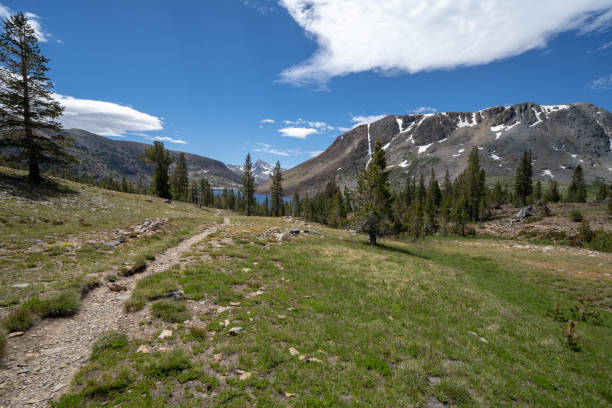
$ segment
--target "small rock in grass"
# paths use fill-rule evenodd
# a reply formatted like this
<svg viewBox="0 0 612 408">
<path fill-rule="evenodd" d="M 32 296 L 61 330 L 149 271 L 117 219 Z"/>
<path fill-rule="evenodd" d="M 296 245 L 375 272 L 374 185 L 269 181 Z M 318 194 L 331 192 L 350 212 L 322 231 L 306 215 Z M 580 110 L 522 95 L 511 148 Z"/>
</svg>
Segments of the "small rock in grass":
<svg viewBox="0 0 612 408">
<path fill-rule="evenodd" d="M 289 399 L 290 398 L 297 396 L 295 395 L 297 394 L 286 392 L 284 392 L 284 396 Z"/>
<path fill-rule="evenodd" d="M 324 363 L 323 362 L 323 361 L 315 357 L 311 357 L 306 360 L 308 362 Z"/>
<path fill-rule="evenodd" d="M 144 344 L 140 346 L 139 347 L 136 352 L 139 353 L 145 354 L 149 354 L 150 352 L 149 348 L 145 345 Z"/>
<path fill-rule="evenodd" d="M 281 314 L 277 315 L 276 317 L 281 320 L 286 319 L 286 316 Z"/>
<path fill-rule="evenodd" d="M 223 356 L 222 353 L 217 353 L 219 354 L 216 354 L 213 356 L 216 361 L 221 361 Z"/>
<path fill-rule="evenodd" d="M 442 378 L 434 376 L 429 376 L 431 377 L 427 377 L 427 380 L 431 386 L 436 385 L 440 383 Z"/>
<path fill-rule="evenodd" d="M 230 302 L 230 305 L 233 306 L 239 306 L 240 304 L 240 302 Z"/>
<path fill-rule="evenodd" d="M 13 332 L 8 335 L 9 338 L 12 338 L 21 336 L 25 333 L 21 331 L 15 331 L 17 332 Z"/>
<path fill-rule="evenodd" d="M 289 352 L 291 356 L 295 356 L 300 354 L 298 350 L 293 347 L 292 346 L 289 350 Z"/>
<path fill-rule="evenodd" d="M 229 330 L 229 334 L 235 336 L 239 334 L 242 330 L 242 328 L 240 327 L 233 327 Z"/>
<path fill-rule="evenodd" d="M 168 338 L 168 337 L 172 337 L 172 330 L 163 330 L 159 336 L 157 336 L 161 339 Z"/>
<path fill-rule="evenodd" d="M 224 326 L 227 327 L 230 325 L 230 321 L 227 319 L 225 319 L 224 322 Z"/>
<path fill-rule="evenodd" d="M 298 359 L 301 361 L 302 361 L 308 358 L 308 356 L 306 355 L 299 355 Z"/>
<path fill-rule="evenodd" d="M 121 292 L 126 291 L 128 290 L 127 286 L 119 284 L 111 284 L 109 285 L 108 286 L 109 290 L 113 292 Z"/>
<path fill-rule="evenodd" d="M 242 272 L 245 272 L 246 273 L 251 271 L 251 269 L 249 268 L 242 268 Z"/>
<path fill-rule="evenodd" d="M 245 380 L 251 377 L 252 375 L 252 373 L 250 372 L 245 372 L 241 374 L 240 373 L 239 379 L 241 380 Z"/>
<path fill-rule="evenodd" d="M 293 307 L 289 307 L 288 309 L 287 307 L 287 311 L 291 312 L 297 310 Z"/>
</svg>

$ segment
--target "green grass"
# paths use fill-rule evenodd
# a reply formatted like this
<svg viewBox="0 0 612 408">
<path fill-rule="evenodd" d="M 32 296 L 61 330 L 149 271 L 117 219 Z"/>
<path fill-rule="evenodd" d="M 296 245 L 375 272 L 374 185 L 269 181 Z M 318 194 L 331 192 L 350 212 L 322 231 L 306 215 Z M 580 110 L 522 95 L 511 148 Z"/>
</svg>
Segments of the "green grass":
<svg viewBox="0 0 612 408">
<path fill-rule="evenodd" d="M 14 332 L 25 331 L 35 325 L 35 317 L 31 310 L 22 308 L 17 308 L 11 311 L 10 311 L 8 315 L 3 319 L 2 323 L 5 328 L 9 333 Z"/>
<path fill-rule="evenodd" d="M 152 315 L 166 322 L 173 323 L 178 323 L 190 319 L 191 315 L 185 304 L 181 302 L 173 300 L 160 300 L 151 305 L 151 311 Z"/>
<path fill-rule="evenodd" d="M 134 380 L 117 394 L 106 395 L 105 402 L 132 406 L 423 406 L 433 397 L 451 406 L 609 406 L 611 402 L 612 329 L 610 279 L 606 277 L 606 259 L 564 252 L 554 255 L 510 247 L 507 242 L 493 239 L 433 239 L 411 243 L 388 240 L 376 249 L 365 244 L 365 239 L 340 231 L 323 229 L 287 243 L 262 245 L 260 236 L 268 227 L 282 225 L 280 220 L 231 217 L 233 222 L 249 222 L 227 227 L 224 232 L 193 248 L 187 264 L 139 281 L 140 299 L 155 299 L 165 288 L 182 288 L 187 299 L 233 307 L 221 313 L 198 313 L 198 328 L 163 324 L 157 328 L 172 328 L 174 336 L 161 342 L 154 337 L 144 340 L 173 350 L 145 355 L 134 353 L 136 345 L 107 357 L 108 363 L 94 362 L 83 372 L 115 375 L 118 362 L 132 371 Z M 577 321 L 579 352 L 568 347 L 559 322 L 549 316 L 556 302 L 569 318 L 573 305 L 586 294 L 597 298 L 592 308 L 602 321 Z M 94 401 L 77 387 L 64 400 Z M 230 236 L 236 239 L 218 248 L 208 242 Z M 243 327 L 241 334 L 231 337 L 229 327 Z M 240 379 L 240 372 L 252 373 L 248 378 Z M 298 355 L 291 355 L 289 348 L 296 348 Z M 588 269 L 589 276 L 576 273 Z M 284 393 L 296 394 L 288 400 Z M 209 255 L 208 261 L 196 254 Z M 212 356 L 222 354 L 221 362 Z"/>
</svg>

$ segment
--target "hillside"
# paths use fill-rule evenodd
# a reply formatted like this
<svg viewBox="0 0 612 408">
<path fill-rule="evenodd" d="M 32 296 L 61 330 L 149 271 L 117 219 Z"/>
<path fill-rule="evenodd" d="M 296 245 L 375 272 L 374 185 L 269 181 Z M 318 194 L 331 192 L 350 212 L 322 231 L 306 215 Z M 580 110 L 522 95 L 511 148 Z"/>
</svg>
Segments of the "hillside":
<svg viewBox="0 0 612 408">
<path fill-rule="evenodd" d="M 587 182 L 597 180 L 612 181 L 612 113 L 587 103 L 548 106 L 529 103 L 509 106 L 497 106 L 475 112 L 450 112 L 430 114 L 389 115 L 373 123 L 361 125 L 338 137 L 330 147 L 319 155 L 291 169 L 284 173 L 284 189 L 289 193 L 297 189 L 301 192 L 320 190 L 330 181 L 335 179 L 338 184 L 355 188 L 357 171 L 365 167 L 376 140 L 380 139 L 386 152 L 393 185 L 402 185 L 408 176 L 428 175 L 432 166 L 440 179 L 447 169 L 453 178 L 466 167 L 469 151 L 475 146 L 479 147 L 483 166 L 490 177 L 513 178 L 518 159 L 524 150 L 531 149 L 535 176 L 544 180 L 552 178 L 562 184 L 569 183 L 574 168 L 581 163 Z M 269 192 L 269 182 L 258 188 L 259 193 Z"/>
<path fill-rule="evenodd" d="M 124 176 L 135 184 L 141 176 L 144 182 L 150 182 L 153 170 L 153 166 L 143 163 L 140 157 L 144 150 L 149 145 L 143 143 L 115 140 L 104 137 L 79 129 L 69 129 L 64 131 L 75 140 L 74 145 L 69 149 L 79 160 L 75 167 L 78 172 L 86 172 L 97 178 L 111 175 L 115 177 Z M 187 168 L 190 177 L 201 178 L 207 178 L 213 186 L 235 186 L 241 179 L 231 171 L 220 161 L 189 153 L 185 153 Z M 170 151 L 174 156 L 178 156 L 179 151 Z"/>
<path fill-rule="evenodd" d="M 289 218 L 248 217 L 145 196 L 120 193 L 57 179 L 32 191 L 22 172 L 0 168 L 0 233 L 7 238 L 0 243 L 2 272 L 0 317 L 14 316 L 1 324 L 24 325 L 6 339 L 6 355 L 0 363 L 0 406 L 60 407 L 109 406 L 395 406 L 450 407 L 505 406 L 609 407 L 612 300 L 609 269 L 612 255 L 578 248 L 522 241 L 520 234 L 511 239 L 438 237 L 417 241 L 388 239 L 378 247 L 367 246 L 363 236 Z M 569 346 L 558 321 L 574 317 L 570 309 L 587 296 L 596 300 L 577 324 L 577 346 Z M 603 220 L 603 206 L 585 205 L 581 208 L 590 221 Z M 311 232 L 292 236 L 286 232 L 294 228 Z M 562 205 L 551 205 L 552 211 L 567 212 Z M 26 322 L 27 313 L 40 314 L 39 318 Z M 550 314 L 557 303 L 559 315 Z"/>
</svg>

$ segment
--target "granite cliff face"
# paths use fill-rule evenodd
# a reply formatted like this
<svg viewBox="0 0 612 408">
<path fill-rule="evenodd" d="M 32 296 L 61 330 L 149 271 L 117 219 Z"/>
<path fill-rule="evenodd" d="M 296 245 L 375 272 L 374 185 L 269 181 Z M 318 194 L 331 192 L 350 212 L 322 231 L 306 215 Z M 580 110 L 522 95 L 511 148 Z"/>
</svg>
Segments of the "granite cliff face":
<svg viewBox="0 0 612 408">
<path fill-rule="evenodd" d="M 581 163 L 588 182 L 598 179 L 608 182 L 612 181 L 612 113 L 588 103 L 549 106 L 532 103 L 524 103 L 510 106 L 497 106 L 474 112 L 449 112 L 429 114 L 389 115 L 373 123 L 361 125 L 338 137 L 330 147 L 319 155 L 291 169 L 284 173 L 284 188 L 289 194 L 297 189 L 302 193 L 320 190 L 334 178 L 338 184 L 355 188 L 358 171 L 366 166 L 375 143 L 378 138 L 386 152 L 391 183 L 395 186 L 402 185 L 409 176 L 423 174 L 428 176 L 432 166 L 440 179 L 447 169 L 453 178 L 465 168 L 470 150 L 478 145 L 482 164 L 491 180 L 497 177 L 510 180 L 513 176 L 520 156 L 524 150 L 532 150 L 534 175 L 542 180 L 553 179 L 563 184 L 569 183 L 574 168 Z M 258 192 L 265 193 L 269 188 L 269 182 L 259 186 Z"/>
</svg>

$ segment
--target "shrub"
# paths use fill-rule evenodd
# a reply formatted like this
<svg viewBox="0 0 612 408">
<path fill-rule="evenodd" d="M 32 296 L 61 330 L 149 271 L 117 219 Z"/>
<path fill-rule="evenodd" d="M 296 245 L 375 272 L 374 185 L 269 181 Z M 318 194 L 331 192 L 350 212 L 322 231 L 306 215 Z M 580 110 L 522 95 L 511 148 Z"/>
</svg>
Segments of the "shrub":
<svg viewBox="0 0 612 408">
<path fill-rule="evenodd" d="M 3 321 L 4 326 L 8 332 L 25 331 L 33 326 L 34 326 L 34 317 L 32 311 L 28 309 L 24 308 L 18 308 L 11 311 L 8 315 Z"/>
<path fill-rule="evenodd" d="M 562 331 L 563 331 L 563 335 L 566 339 L 566 343 L 569 348 L 574 351 L 578 351 L 580 349 L 578 344 L 579 336 L 575 329 L 575 323 L 571 320 L 569 320 L 566 326 L 561 325 Z"/>
<path fill-rule="evenodd" d="M 591 240 L 588 246 L 590 249 L 603 252 L 612 252 L 612 232 L 604 231 L 603 228 L 594 232 Z"/>
<path fill-rule="evenodd" d="M 206 329 L 199 327 L 197 327 L 193 326 L 189 328 L 190 332 L 190 338 L 197 341 L 202 341 L 206 339 L 207 331 Z"/>
<path fill-rule="evenodd" d="M 118 278 L 117 277 L 115 274 L 107 274 L 105 277 L 105 279 L 109 282 L 116 282 Z"/>
<path fill-rule="evenodd" d="M 81 298 L 85 298 L 90 291 L 100 286 L 100 282 L 95 278 L 91 278 L 81 286 L 79 291 L 81 296 Z"/>
<path fill-rule="evenodd" d="M 152 377 L 161 378 L 177 374 L 191 367 L 191 364 L 187 354 L 182 349 L 176 349 L 169 352 L 165 352 L 155 355 L 153 360 L 148 365 L 145 370 L 145 375 Z"/>
<path fill-rule="evenodd" d="M 139 296 L 134 296 L 132 295 L 124 304 L 124 310 L 127 312 L 132 312 L 139 311 L 143 309 L 146 302 L 145 299 Z"/>
<path fill-rule="evenodd" d="M 595 308 L 594 303 L 594 299 L 589 296 L 583 296 L 570 310 L 574 319 L 578 321 L 589 322 L 596 325 L 602 325 L 602 317 L 599 311 Z"/>
<path fill-rule="evenodd" d="M 107 350 L 118 350 L 125 349 L 128 344 L 128 340 L 127 336 L 123 333 L 115 331 L 111 331 L 104 334 L 95 342 L 92 348 L 92 359 L 96 357 L 101 353 Z"/>
<path fill-rule="evenodd" d="M 190 319 L 191 315 L 185 304 L 177 301 L 171 300 L 160 300 L 152 305 L 151 310 L 153 315 L 167 322 L 175 323 L 179 323 Z"/>
<path fill-rule="evenodd" d="M 364 358 L 357 359 L 357 365 L 364 368 L 368 370 L 374 370 L 383 375 L 386 376 L 390 374 L 391 370 L 389 366 L 385 361 L 380 359 L 374 355 L 369 355 Z"/>
<path fill-rule="evenodd" d="M 38 310 L 42 318 L 51 318 L 72 316 L 78 312 L 81 300 L 79 294 L 73 290 L 67 290 L 54 294 L 46 296 L 40 299 L 38 307 Z"/>
<path fill-rule="evenodd" d="M 98 380 L 92 378 L 88 379 L 83 389 L 83 394 L 87 396 L 104 396 L 114 391 L 118 391 L 124 389 L 132 383 L 133 379 L 131 372 L 128 369 L 124 368 L 118 374 L 114 376 L 109 373 L 106 373 Z"/>
<path fill-rule="evenodd" d="M 573 208 L 575 209 L 571 209 L 569 215 L 570 220 L 574 222 L 580 222 L 583 220 L 583 216 L 580 210 Z"/>
<path fill-rule="evenodd" d="M 591 242 L 594 236 L 594 234 L 590 227 L 590 223 L 586 220 L 582 220 L 581 225 L 579 229 L 579 236 L 581 240 L 584 244 L 587 244 Z"/>
<path fill-rule="evenodd" d="M 551 318 L 555 321 L 565 322 L 568 320 L 565 316 L 564 312 L 561 308 L 558 303 L 555 303 L 552 309 L 547 312 L 547 316 Z"/>
</svg>

